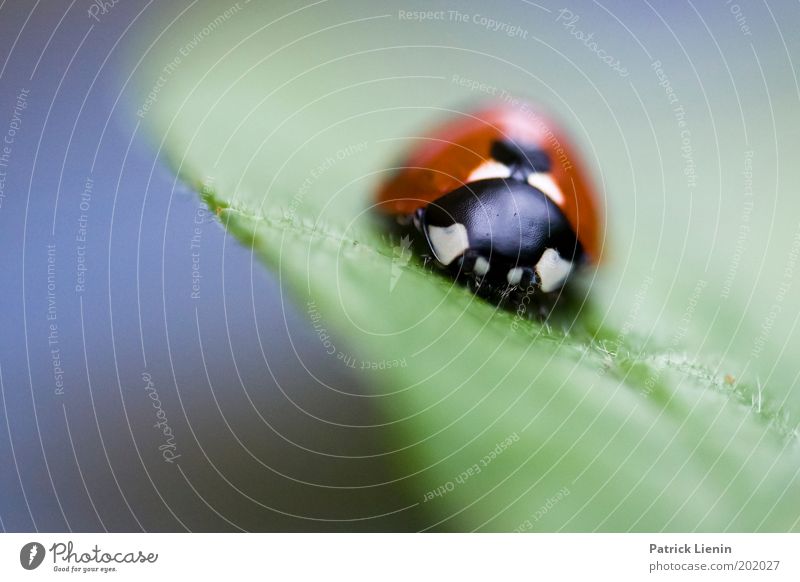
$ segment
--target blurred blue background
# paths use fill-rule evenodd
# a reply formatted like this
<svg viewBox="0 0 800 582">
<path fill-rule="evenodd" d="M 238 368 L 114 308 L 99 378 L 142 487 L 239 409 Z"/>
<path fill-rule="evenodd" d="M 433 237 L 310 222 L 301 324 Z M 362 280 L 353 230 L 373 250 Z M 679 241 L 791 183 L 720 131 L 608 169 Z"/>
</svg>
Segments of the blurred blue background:
<svg viewBox="0 0 800 582">
<path fill-rule="evenodd" d="M 276 281 L 208 215 L 194 192 L 175 180 L 137 125 L 125 76 L 126 48 L 153 27 L 152 2 L 119 2 L 99 23 L 88 14 L 90 3 L 34 3 L 13 0 L 0 5 L 0 129 L 14 128 L 0 208 L 0 243 L 3 273 L 0 277 L 0 468 L 0 527 L 7 531 L 108 531 L 410 529 L 416 521 L 398 487 L 382 429 L 360 427 L 380 423 L 357 378 L 328 357 L 306 320 L 281 295 Z M 151 396 L 155 391 L 174 439 L 167 442 Z M 161 453 L 168 449 L 181 456 L 170 464 Z"/>
</svg>

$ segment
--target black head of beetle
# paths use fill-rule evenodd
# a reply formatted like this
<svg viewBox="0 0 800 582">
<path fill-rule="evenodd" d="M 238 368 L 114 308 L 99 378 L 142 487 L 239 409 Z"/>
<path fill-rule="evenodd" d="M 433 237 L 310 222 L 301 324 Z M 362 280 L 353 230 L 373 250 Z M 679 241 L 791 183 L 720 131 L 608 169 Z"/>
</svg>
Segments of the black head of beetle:
<svg viewBox="0 0 800 582">
<path fill-rule="evenodd" d="M 511 178 L 490 178 L 469 183 L 444 195 L 417 212 L 414 223 L 425 238 L 428 248 L 439 264 L 454 274 L 496 283 L 527 287 L 532 284 L 544 292 L 555 291 L 563 285 L 576 263 L 581 260 L 582 251 L 572 227 L 554 202 L 540 190 L 512 173 Z"/>
</svg>

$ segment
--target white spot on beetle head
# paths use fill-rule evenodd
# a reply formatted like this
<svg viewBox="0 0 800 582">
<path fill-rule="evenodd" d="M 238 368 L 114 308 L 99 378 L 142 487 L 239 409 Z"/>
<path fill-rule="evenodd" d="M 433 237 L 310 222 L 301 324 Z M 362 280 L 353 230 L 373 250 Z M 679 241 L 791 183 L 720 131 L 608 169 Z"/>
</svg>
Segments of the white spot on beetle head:
<svg viewBox="0 0 800 582">
<path fill-rule="evenodd" d="M 563 192 L 555 181 L 550 173 L 538 172 L 532 172 L 527 179 L 528 184 L 540 190 L 553 202 L 560 208 L 564 206 L 565 200 Z"/>
<path fill-rule="evenodd" d="M 549 248 L 544 251 L 535 268 L 540 280 L 540 287 L 543 292 L 548 293 L 556 290 L 561 287 L 572 269 L 573 265 L 570 261 L 564 260 L 555 249 Z"/>
<path fill-rule="evenodd" d="M 479 180 L 494 178 L 507 178 L 511 176 L 511 171 L 509 167 L 495 160 L 489 160 L 484 162 L 472 171 L 466 180 L 467 183 Z"/>
<path fill-rule="evenodd" d="M 446 227 L 427 225 L 426 230 L 427 238 L 432 251 L 437 260 L 444 265 L 448 265 L 465 252 L 469 247 L 469 242 L 466 227 L 458 222 Z"/>
<path fill-rule="evenodd" d="M 473 271 L 477 276 L 484 276 L 489 271 L 490 267 L 490 262 L 485 258 L 480 256 L 476 259 Z"/>
<path fill-rule="evenodd" d="M 524 271 L 522 267 L 516 267 L 509 270 L 507 274 L 507 280 L 510 285 L 517 285 L 521 282 Z"/>
</svg>

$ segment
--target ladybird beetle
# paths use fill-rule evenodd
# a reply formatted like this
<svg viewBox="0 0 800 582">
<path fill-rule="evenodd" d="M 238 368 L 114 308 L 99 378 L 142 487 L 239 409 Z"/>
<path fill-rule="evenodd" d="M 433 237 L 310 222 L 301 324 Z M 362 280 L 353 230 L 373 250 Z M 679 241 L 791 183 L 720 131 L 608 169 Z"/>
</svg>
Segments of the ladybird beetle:
<svg viewBox="0 0 800 582">
<path fill-rule="evenodd" d="M 534 288 L 545 294 L 559 290 L 576 267 L 597 262 L 600 257 L 600 212 L 598 198 L 576 153 L 563 132 L 552 120 L 529 106 L 493 105 L 450 121 L 420 140 L 419 148 L 412 152 L 405 163 L 377 193 L 377 209 L 418 232 L 423 252 L 455 277 L 466 277 L 479 285 L 485 282 L 510 288 Z"/>
<path fill-rule="evenodd" d="M 531 286 L 545 294 L 560 290 L 575 267 L 599 262 L 601 249 L 599 200 L 576 153 L 563 132 L 552 120 L 526 105 L 519 107 L 495 105 L 464 115 L 443 125 L 422 140 L 419 148 L 411 153 L 404 165 L 378 192 L 378 208 L 402 225 L 411 225 L 420 236 L 424 253 L 433 257 L 438 265 L 457 277 L 466 277 L 479 284 L 501 285 L 527 289 Z"/>
</svg>

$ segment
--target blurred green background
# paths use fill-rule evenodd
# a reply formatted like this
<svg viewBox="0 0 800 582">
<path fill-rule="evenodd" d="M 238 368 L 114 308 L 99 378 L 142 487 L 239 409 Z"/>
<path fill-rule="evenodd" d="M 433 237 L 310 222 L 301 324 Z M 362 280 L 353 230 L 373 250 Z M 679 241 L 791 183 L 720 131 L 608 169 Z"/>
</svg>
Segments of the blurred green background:
<svg viewBox="0 0 800 582">
<path fill-rule="evenodd" d="M 174 169 L 201 191 L 232 233 L 256 250 L 278 273 L 293 301 L 320 327 L 349 348 L 332 350 L 343 363 L 400 361 L 407 364 L 369 377 L 405 475 L 421 475 L 422 486 L 411 487 L 436 527 L 459 529 L 795 529 L 800 512 L 788 491 L 796 492 L 797 369 L 791 361 L 797 348 L 798 294 L 792 292 L 800 244 L 800 226 L 794 193 L 798 87 L 792 61 L 798 47 L 779 26 L 798 17 L 798 8 L 788 5 L 575 3 L 563 6 L 528 3 L 410 3 L 324 2 L 308 6 L 239 4 L 225 13 L 218 4 L 189 9 L 172 24 L 161 24 L 164 35 L 145 52 L 139 83 L 144 104 L 152 80 L 161 75 L 164 85 L 140 114 L 164 146 Z M 528 322 L 515 332 L 511 314 L 498 311 L 411 263 L 392 288 L 394 240 L 376 225 L 369 210 L 377 183 L 433 123 L 489 99 L 530 99 L 557 114 L 577 140 L 601 187 L 606 216 L 605 265 L 585 277 L 588 300 L 578 311 L 544 324 Z M 499 443 L 524 432 L 522 439 L 477 476 L 463 474 Z M 571 492 L 537 520 L 529 520 L 561 490 Z"/>
<path fill-rule="evenodd" d="M 3 87 L 9 120 L 21 87 L 32 91 L 14 147 L 0 216 L 3 247 L 24 249 L 5 258 L 2 297 L 0 459 L 10 470 L 0 473 L 0 528 L 11 531 L 334 530 L 549 531 L 794 531 L 800 522 L 798 352 L 800 224 L 796 189 L 798 139 L 798 5 L 788 2 L 438 2 L 124 2 L 93 15 L 71 4 L 62 11 L 14 1 L 0 5 Z M 605 212 L 604 264 L 584 275 L 547 322 L 516 318 L 411 260 L 371 211 L 377 186 L 431 127 L 490 99 L 526 99 L 551 111 L 571 135 L 597 182 Z M 55 395 L 44 307 L 46 244 L 58 246 L 58 307 L 67 393 Z M 93 178 L 86 291 L 74 291 L 75 237 L 87 177 Z M 174 463 L 164 461 L 143 374 L 152 377 L 182 456 Z"/>
</svg>

